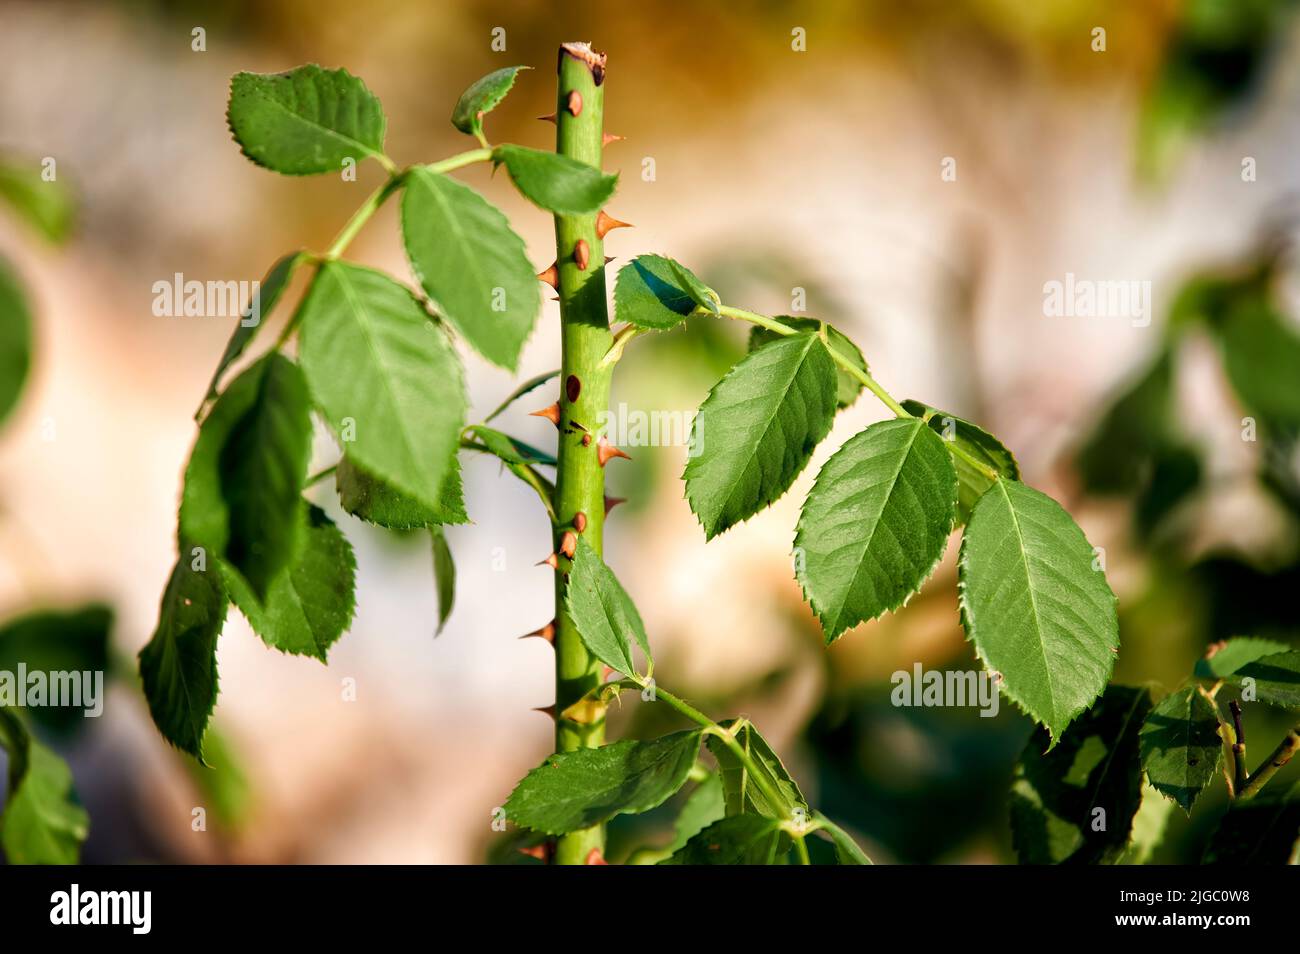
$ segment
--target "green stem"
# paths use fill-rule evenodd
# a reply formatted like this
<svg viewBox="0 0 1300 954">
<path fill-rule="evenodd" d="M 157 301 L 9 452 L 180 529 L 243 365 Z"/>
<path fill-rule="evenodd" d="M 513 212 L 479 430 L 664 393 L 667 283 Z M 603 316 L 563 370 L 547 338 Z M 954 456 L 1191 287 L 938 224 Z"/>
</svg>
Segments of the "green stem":
<svg viewBox="0 0 1300 954">
<path fill-rule="evenodd" d="M 1260 767 L 1238 791 L 1237 796 L 1241 801 L 1255 797 L 1269 780 L 1285 766 L 1300 749 L 1300 726 L 1296 726 L 1288 733 Z"/>
<path fill-rule="evenodd" d="M 555 547 L 560 565 L 555 575 L 556 621 L 556 752 L 565 752 L 604 744 L 604 719 L 587 725 L 564 718 L 562 713 L 601 682 L 601 663 L 586 650 L 573 621 L 564 610 L 564 592 L 571 561 L 558 552 L 563 529 L 572 526 L 576 513 L 586 515 L 584 537 L 599 554 L 603 550 L 604 472 L 597 456 L 598 427 L 608 407 L 611 369 L 599 366 L 612 341 L 607 314 L 603 243 L 596 231 L 596 214 L 554 216 L 562 342 L 561 389 L 555 503 Z M 575 43 L 560 48 L 556 103 L 557 153 L 599 169 L 602 164 L 604 70 L 600 70 L 601 83 Z M 559 836 L 554 857 L 556 864 L 584 864 L 593 849 L 604 850 L 603 825 Z M 576 115 L 568 106 L 581 102 Z"/>
<path fill-rule="evenodd" d="M 322 258 L 328 261 L 336 260 L 346 249 L 365 224 L 383 204 L 402 185 L 403 177 L 399 174 L 394 174 L 368 197 L 339 232 Z"/>
<path fill-rule="evenodd" d="M 443 173 L 478 162 L 491 160 L 493 151 L 484 141 L 485 148 L 467 151 L 427 165 L 428 170 L 435 173 Z"/>
<path fill-rule="evenodd" d="M 328 467 L 311 476 L 304 485 L 304 489 L 311 487 L 335 473 L 337 469 L 337 464 Z"/>
<path fill-rule="evenodd" d="M 784 805 L 786 801 L 768 781 L 765 775 L 736 739 L 733 733 L 724 728 L 688 703 L 656 685 L 654 689 L 656 699 L 663 701 L 682 715 L 705 728 L 708 733 L 717 737 L 737 758 L 746 769 L 754 783 L 761 791 L 770 804 L 774 806 Z"/>
<path fill-rule="evenodd" d="M 796 852 L 800 865 L 810 865 L 811 862 L 804 836 L 800 835 L 796 835 L 793 840 L 795 845 Z"/>
<path fill-rule="evenodd" d="M 871 375 L 835 349 L 823 335 L 822 340 L 834 362 L 868 389 L 899 418 L 914 417 L 881 386 Z M 722 304 L 717 311 L 723 316 L 749 322 L 785 336 L 799 333 L 798 329 L 793 329 L 770 317 Z M 998 480 L 1000 473 L 972 456 L 954 442 L 949 442 L 951 452 L 990 479 Z"/>
</svg>

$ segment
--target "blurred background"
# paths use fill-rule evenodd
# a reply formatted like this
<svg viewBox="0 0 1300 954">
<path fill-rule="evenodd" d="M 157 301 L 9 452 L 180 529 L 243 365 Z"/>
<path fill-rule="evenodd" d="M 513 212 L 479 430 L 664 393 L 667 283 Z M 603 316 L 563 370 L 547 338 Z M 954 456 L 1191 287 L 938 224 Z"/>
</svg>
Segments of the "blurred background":
<svg viewBox="0 0 1300 954">
<path fill-rule="evenodd" d="M 459 574 L 454 614 L 439 637 L 428 536 L 384 533 L 341 513 L 328 480 L 310 492 L 352 539 L 359 563 L 357 619 L 325 665 L 268 650 L 233 612 L 221 641 L 214 770 L 198 769 L 164 746 L 133 682 L 134 655 L 150 636 L 175 550 L 175 509 L 198 406 L 234 319 L 154 317 L 154 281 L 256 280 L 286 250 L 324 247 L 381 176 L 288 178 L 252 166 L 231 141 L 223 116 L 231 73 L 345 65 L 381 97 L 389 118 L 388 152 L 399 163 L 430 161 L 469 147 L 447 120 L 457 95 L 480 74 L 514 63 L 534 66 L 487 123 L 492 141 L 551 147 L 555 46 L 582 39 L 608 52 L 607 129 L 626 138 L 606 151 L 606 169 L 623 173 L 609 213 L 636 226 L 609 235 L 608 254 L 671 253 L 735 303 L 782 315 L 802 288 L 808 314 L 834 322 L 858 343 L 884 386 L 983 424 L 1016 452 L 1025 478 L 1061 500 L 1101 548 L 1122 612 L 1116 681 L 1176 688 L 1211 642 L 1242 633 L 1300 642 L 1300 466 L 1300 351 L 1293 244 L 1300 191 L 1300 35 L 1285 0 L 827 0 L 814 5 L 742 0 L 712 11 L 697 3 L 475 3 L 470 1 L 0 2 L 0 161 L 33 169 L 50 156 L 76 201 L 72 226 L 40 229 L 0 216 L 0 251 L 32 305 L 36 343 L 26 391 L 0 434 L 0 620 L 43 608 L 110 607 L 112 684 L 104 717 L 55 737 L 92 819 L 86 861 L 451 862 L 510 860 L 509 836 L 492 832 L 492 812 L 551 747 L 552 655 L 544 641 L 516 639 L 552 618 L 547 522 L 530 491 L 486 457 L 464 457 L 469 525 L 447 531 Z M 1005 703 L 991 720 L 975 709 L 895 709 L 888 700 L 894 670 L 977 668 L 957 620 L 955 548 L 905 612 L 852 630 L 828 650 L 792 576 L 790 553 L 797 508 L 821 463 L 846 439 L 887 412 L 867 394 L 843 414 L 793 489 L 775 506 L 707 546 L 682 496 L 683 446 L 638 447 L 610 468 L 610 492 L 626 499 L 607 525 L 607 558 L 639 605 L 655 644 L 659 679 L 717 717 L 744 713 L 759 725 L 817 806 L 858 836 L 877 861 L 985 863 L 1011 861 L 1005 793 L 1031 724 Z M 636 340 L 619 368 L 614 405 L 686 418 L 745 348 L 744 328 L 691 322 L 684 330 Z M 1044 316 L 1045 282 L 1150 281 L 1150 320 Z M 483 167 L 462 175 L 508 213 L 539 270 L 553 259 L 552 221 Z M 351 256 L 410 280 L 391 203 L 352 245 Z M 611 825 L 610 859 L 669 836 L 672 807 Z M 473 421 L 482 419 L 515 385 L 509 374 L 466 355 Z M 546 302 L 517 379 L 558 367 L 557 305 Z M 1205 832 L 1176 813 L 1158 859 L 1197 859 Z M 642 735 L 664 728 L 662 708 L 629 703 L 613 714 L 612 732 Z M 547 447 L 554 432 L 525 402 L 498 420 L 514 436 Z M 1251 743 L 1262 756 L 1284 729 L 1259 708 Z M 321 431 L 314 470 L 338 456 Z M 193 807 L 208 808 L 207 831 L 191 830 Z"/>
</svg>

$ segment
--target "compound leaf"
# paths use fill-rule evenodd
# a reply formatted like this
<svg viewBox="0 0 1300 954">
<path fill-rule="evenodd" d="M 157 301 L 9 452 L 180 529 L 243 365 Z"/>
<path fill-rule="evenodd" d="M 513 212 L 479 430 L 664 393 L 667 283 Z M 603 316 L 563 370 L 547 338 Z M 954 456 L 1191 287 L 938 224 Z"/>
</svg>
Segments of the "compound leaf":
<svg viewBox="0 0 1300 954">
<path fill-rule="evenodd" d="M 735 737 L 742 750 L 755 762 L 764 779 L 782 799 L 781 804 L 773 804 L 754 780 L 740 758 L 716 736 L 709 736 L 705 743 L 717 761 L 723 782 L 726 814 L 756 813 L 782 821 L 792 820 L 794 809 L 802 809 L 805 819 L 810 815 L 810 808 L 800 789 L 775 752 L 752 725 L 746 722 L 740 728 Z M 721 723 L 722 728 L 731 729 L 736 720 Z"/>
<path fill-rule="evenodd" d="M 832 326 L 814 318 L 780 315 L 774 320 L 802 332 L 819 333 L 825 328 L 829 347 L 845 358 L 865 373 L 869 370 L 867 362 L 859 349 L 849 338 Z M 864 385 L 855 377 L 837 363 L 835 367 L 837 384 L 837 406 L 842 409 L 854 404 Z M 762 346 L 781 337 L 778 333 L 767 328 L 756 325 L 751 329 L 748 350 L 753 351 Z"/>
</svg>

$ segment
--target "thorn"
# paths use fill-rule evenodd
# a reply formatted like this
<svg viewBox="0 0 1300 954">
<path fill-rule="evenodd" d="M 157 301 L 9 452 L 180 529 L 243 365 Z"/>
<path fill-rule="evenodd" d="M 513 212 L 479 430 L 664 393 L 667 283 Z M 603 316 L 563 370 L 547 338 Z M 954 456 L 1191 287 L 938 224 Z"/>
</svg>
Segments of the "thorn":
<svg viewBox="0 0 1300 954">
<path fill-rule="evenodd" d="M 614 674 L 613 668 L 605 664 L 602 671 L 601 682 L 603 683 L 608 681 L 610 676 Z"/>
<path fill-rule="evenodd" d="M 613 218 L 601 210 L 598 214 L 595 225 L 595 230 L 598 237 L 603 239 L 608 232 L 614 229 L 622 227 L 634 227 L 630 224 Z"/>
<path fill-rule="evenodd" d="M 561 298 L 557 295 L 552 297 L 549 300 L 552 302 L 560 302 Z"/>
<path fill-rule="evenodd" d="M 587 525 L 587 518 L 584 512 L 578 511 L 573 518 L 573 528 L 579 533 L 584 532 Z"/>
<path fill-rule="evenodd" d="M 550 122 L 554 124 L 557 123 L 557 117 L 555 112 L 542 116 L 536 117 L 540 121 L 545 121 Z"/>
<path fill-rule="evenodd" d="M 566 531 L 561 538 L 560 550 L 567 558 L 572 559 L 576 552 L 577 538 L 577 534 L 572 531 Z"/>
<path fill-rule="evenodd" d="M 558 261 L 543 271 L 537 274 L 537 278 L 541 281 L 549 285 L 554 289 L 558 291 L 559 278 L 558 267 Z"/>
<path fill-rule="evenodd" d="M 561 409 L 558 401 L 553 404 L 545 408 L 530 413 L 529 416 L 536 416 L 545 418 L 549 420 L 558 428 L 561 421 Z"/>
<path fill-rule="evenodd" d="M 625 137 L 616 134 L 608 133 L 604 133 L 602 137 L 602 147 L 606 147 L 614 142 L 623 141 Z"/>
<path fill-rule="evenodd" d="M 536 859 L 543 862 L 548 861 L 549 851 L 549 843 L 545 842 L 534 846 L 521 848 L 518 849 L 519 853 Z"/>
<path fill-rule="evenodd" d="M 552 553 L 545 559 L 534 565 L 537 566 L 547 565 L 553 569 L 558 570 L 558 559 L 556 554 Z"/>
<path fill-rule="evenodd" d="M 626 498 L 621 498 L 609 496 L 608 495 L 604 497 L 604 508 L 606 516 L 608 516 L 609 512 L 616 506 L 626 501 Z"/>
<path fill-rule="evenodd" d="M 554 642 L 556 630 L 556 622 L 553 620 L 539 629 L 519 637 L 521 640 L 535 637 L 539 637 L 544 639 L 550 643 Z"/>
<path fill-rule="evenodd" d="M 544 714 L 550 717 L 554 721 L 556 717 L 555 707 L 553 704 L 545 707 L 536 707 L 532 709 L 532 711 Z"/>
<path fill-rule="evenodd" d="M 616 256 L 604 256 L 604 260 L 605 264 L 607 264 L 615 260 Z"/>
<path fill-rule="evenodd" d="M 612 444 L 602 435 L 599 440 L 597 445 L 598 449 L 598 458 L 600 466 L 604 467 L 610 459 L 618 457 L 631 460 L 630 456 L 619 448 Z"/>
<path fill-rule="evenodd" d="M 585 240 L 579 239 L 575 245 L 573 256 L 575 262 L 580 270 L 585 270 L 589 264 L 590 256 L 589 246 Z"/>
<path fill-rule="evenodd" d="M 576 90 L 571 90 L 566 105 L 567 110 L 575 117 L 580 116 L 583 106 L 583 100 L 581 94 Z"/>
<path fill-rule="evenodd" d="M 603 865 L 608 866 L 608 862 L 604 858 L 599 847 L 593 847 L 588 854 L 585 863 L 587 865 Z"/>
</svg>

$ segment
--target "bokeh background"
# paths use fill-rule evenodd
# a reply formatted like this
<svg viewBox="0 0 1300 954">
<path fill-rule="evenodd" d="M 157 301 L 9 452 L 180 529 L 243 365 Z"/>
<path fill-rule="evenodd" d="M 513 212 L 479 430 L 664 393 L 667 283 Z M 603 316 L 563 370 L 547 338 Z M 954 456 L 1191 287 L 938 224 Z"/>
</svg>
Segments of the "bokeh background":
<svg viewBox="0 0 1300 954">
<path fill-rule="evenodd" d="M 389 153 L 400 163 L 433 160 L 467 147 L 447 119 L 459 91 L 484 72 L 517 62 L 534 66 L 489 121 L 492 140 L 548 147 L 556 44 L 580 38 L 608 52 L 607 129 L 627 137 L 607 150 L 607 169 L 623 173 L 610 213 L 637 226 L 610 234 L 606 250 L 620 259 L 651 251 L 673 254 L 734 302 L 787 314 L 793 288 L 805 289 L 808 313 L 834 322 L 858 342 L 884 386 L 982 423 L 1016 452 L 1026 479 L 1062 500 L 1105 554 L 1121 607 L 1122 643 L 1115 680 L 1175 687 L 1211 642 L 1236 634 L 1300 637 L 1300 484 L 1295 446 L 1300 390 L 1292 242 L 1300 183 L 1300 38 L 1290 2 L 1272 0 L 962 0 L 599 4 L 452 0 L 0 3 L 0 157 L 52 158 L 77 199 L 72 239 L 53 244 L 12 217 L 0 219 L 0 249 L 27 288 L 37 322 L 35 363 L 22 404 L 0 434 L 0 616 L 98 601 L 113 609 L 112 647 L 121 667 L 103 718 L 59 740 L 92 819 L 86 861 L 473 862 L 510 855 L 490 821 L 516 781 L 551 748 L 552 652 L 542 640 L 517 640 L 552 616 L 547 523 L 530 492 L 486 458 L 465 458 L 470 525 L 448 530 L 459 573 L 455 612 L 439 637 L 428 537 L 384 534 L 341 513 L 327 481 L 312 492 L 354 541 L 359 565 L 357 619 L 325 665 L 268 650 L 233 612 L 221 641 L 215 770 L 198 770 L 163 744 L 128 673 L 155 623 L 159 596 L 172 563 L 180 474 L 195 432 L 192 418 L 233 321 L 153 316 L 153 282 L 164 279 L 255 280 L 285 250 L 323 247 L 379 179 L 281 178 L 244 160 L 223 121 L 229 75 L 313 63 L 350 68 L 381 97 L 389 117 Z M 1011 770 L 1032 726 L 1007 703 L 993 720 L 972 709 L 901 709 L 889 705 L 889 675 L 898 669 L 976 667 L 957 620 L 954 550 L 904 613 L 856 628 L 827 650 L 791 575 L 790 552 L 798 503 L 834 448 L 886 412 L 866 394 L 844 413 L 794 488 L 777 505 L 707 546 L 682 496 L 683 446 L 641 447 L 610 467 L 610 492 L 628 499 L 607 525 L 607 557 L 639 604 L 655 645 L 660 680 L 717 716 L 745 713 L 759 724 L 818 806 L 858 835 L 878 862 L 1011 861 L 1006 809 Z M 632 344 L 613 395 L 630 410 L 689 415 L 744 348 L 744 328 L 702 324 Z M 1043 285 L 1066 276 L 1151 282 L 1153 321 L 1044 317 Z M 1219 332 L 1240 295 L 1265 296 L 1277 319 L 1261 367 L 1227 356 Z M 552 260 L 552 221 L 480 167 L 462 177 L 507 211 L 539 269 Z M 352 257 L 409 279 L 391 204 L 352 245 Z M 545 303 L 518 378 L 558 366 L 557 305 Z M 473 421 L 513 389 L 508 374 L 467 357 Z M 667 835 L 668 811 L 614 823 L 610 858 Z M 1157 857 L 1194 860 L 1205 832 L 1176 817 Z M 615 732 L 652 733 L 663 708 L 629 704 L 613 714 Z M 542 447 L 554 437 L 524 406 L 499 419 L 508 431 Z M 1283 728 L 1261 713 L 1252 729 L 1261 756 Z M 321 432 L 315 467 L 331 464 L 337 451 Z M 209 807 L 208 830 L 191 830 L 191 809 Z M 1257 440 L 1242 440 L 1242 417 L 1258 418 Z M 495 27 L 505 28 L 506 52 L 490 48 Z M 193 28 L 206 30 L 206 51 L 192 50 Z"/>
</svg>

